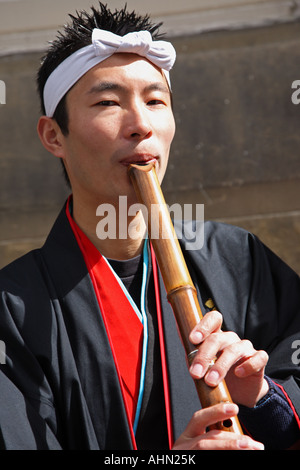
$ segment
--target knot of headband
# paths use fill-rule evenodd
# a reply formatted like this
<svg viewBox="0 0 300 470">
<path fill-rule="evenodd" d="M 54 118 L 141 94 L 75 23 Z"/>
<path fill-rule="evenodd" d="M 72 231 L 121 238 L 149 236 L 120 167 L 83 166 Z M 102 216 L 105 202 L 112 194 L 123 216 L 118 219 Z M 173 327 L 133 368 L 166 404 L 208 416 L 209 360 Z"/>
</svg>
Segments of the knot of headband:
<svg viewBox="0 0 300 470">
<path fill-rule="evenodd" d="M 82 48 L 72 54 L 59 65 L 49 76 L 44 88 L 44 103 L 47 116 L 52 117 L 58 104 L 62 98 L 73 85 L 89 70 L 115 53 L 134 53 L 146 58 L 163 71 L 170 86 L 169 72 L 173 66 L 176 58 L 176 53 L 174 48 L 171 43 L 164 41 L 153 41 L 150 32 L 146 31 L 139 31 L 120 36 L 105 30 L 94 29 L 92 35 L 92 44 Z"/>
</svg>

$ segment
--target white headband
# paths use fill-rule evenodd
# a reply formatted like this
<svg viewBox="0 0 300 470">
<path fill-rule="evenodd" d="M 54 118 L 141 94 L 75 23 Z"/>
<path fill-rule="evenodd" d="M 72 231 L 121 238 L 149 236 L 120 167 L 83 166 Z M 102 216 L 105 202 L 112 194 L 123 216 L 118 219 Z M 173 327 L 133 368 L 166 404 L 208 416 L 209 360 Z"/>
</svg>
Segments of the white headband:
<svg viewBox="0 0 300 470">
<path fill-rule="evenodd" d="M 176 53 L 174 48 L 171 43 L 164 41 L 153 41 L 150 32 L 144 31 L 129 33 L 124 36 L 119 36 L 106 30 L 94 29 L 92 35 L 92 44 L 82 48 L 71 55 L 66 59 L 51 73 L 46 82 L 44 89 L 44 103 L 47 116 L 52 117 L 59 102 L 71 87 L 89 70 L 115 53 L 134 53 L 146 58 L 155 65 L 162 69 L 170 86 L 169 72 L 173 66 L 176 58 Z"/>
</svg>

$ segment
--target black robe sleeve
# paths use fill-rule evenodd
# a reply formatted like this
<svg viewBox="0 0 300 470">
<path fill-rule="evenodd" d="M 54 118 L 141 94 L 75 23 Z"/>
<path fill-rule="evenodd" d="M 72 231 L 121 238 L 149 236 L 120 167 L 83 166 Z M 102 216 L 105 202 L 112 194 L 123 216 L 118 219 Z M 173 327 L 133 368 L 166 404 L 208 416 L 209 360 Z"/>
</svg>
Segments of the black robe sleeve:
<svg viewBox="0 0 300 470">
<path fill-rule="evenodd" d="M 1 399 L 0 414 L 0 450 L 36 450 L 40 449 L 49 450 L 61 450 L 61 447 L 52 431 L 45 421 L 32 405 L 9 379 L 0 371 L 0 395 Z"/>
<path fill-rule="evenodd" d="M 293 356 L 294 351 L 293 346 L 294 342 L 300 339 L 300 283 L 299 276 L 254 236 L 249 241 L 252 258 L 252 285 L 249 306 L 245 326 L 245 337 L 250 338 L 257 349 L 264 349 L 270 354 L 266 372 L 274 381 L 282 385 L 290 398 L 297 413 L 300 417 L 300 372 L 299 365 L 294 361 Z"/>
</svg>

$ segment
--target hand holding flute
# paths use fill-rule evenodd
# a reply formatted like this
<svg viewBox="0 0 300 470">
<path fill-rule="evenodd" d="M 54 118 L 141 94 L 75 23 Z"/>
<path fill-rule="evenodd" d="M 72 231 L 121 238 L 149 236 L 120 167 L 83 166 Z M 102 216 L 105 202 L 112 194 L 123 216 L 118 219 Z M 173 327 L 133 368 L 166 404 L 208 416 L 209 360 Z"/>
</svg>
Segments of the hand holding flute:
<svg viewBox="0 0 300 470">
<path fill-rule="evenodd" d="M 204 377 L 204 381 L 214 387 L 225 378 L 233 402 L 251 407 L 268 392 L 268 386 L 264 378 L 264 370 L 268 357 L 264 351 L 256 351 L 250 342 L 241 340 L 235 333 L 221 331 L 222 316 L 219 312 L 213 311 L 206 314 L 193 330 L 190 337 L 198 347 L 198 352 L 190 369 L 192 376 L 197 379 Z M 263 450 L 263 445 L 247 436 L 243 436 L 236 432 L 219 431 L 214 429 L 206 433 L 206 428 L 218 422 L 235 418 L 238 412 L 238 406 L 232 403 L 220 403 L 201 410 L 194 415 L 184 432 L 175 443 L 174 449 L 193 449 L 218 450 Z M 210 366 L 211 360 L 216 354 L 218 357 L 213 366 Z M 212 378 L 209 376 L 213 371 Z"/>
<path fill-rule="evenodd" d="M 221 331 L 222 321 L 222 315 L 216 311 L 212 311 L 205 315 L 199 324 L 195 327 L 190 336 L 197 343 L 202 343 L 198 348 L 198 352 L 190 369 L 191 375 L 197 379 L 205 377 L 205 381 L 208 385 L 213 387 L 218 385 L 226 377 L 226 382 L 229 389 L 232 401 L 248 407 L 253 407 L 268 391 L 268 385 L 264 377 L 264 372 L 268 357 L 266 351 L 256 351 L 250 341 L 246 340 L 241 340 L 235 332 L 225 332 Z M 212 357 L 218 357 L 212 366 L 209 365 Z"/>
<path fill-rule="evenodd" d="M 264 369 L 269 356 L 263 351 L 256 351 L 250 341 L 242 341 L 234 332 L 221 332 L 222 316 L 217 312 L 210 312 L 203 317 L 197 297 L 195 288 L 188 272 L 156 175 L 154 165 L 150 164 L 145 166 L 130 165 L 129 174 L 139 200 L 148 210 L 148 217 L 146 221 L 148 232 L 164 282 L 168 299 L 172 307 L 190 368 L 203 409 L 194 415 L 185 431 L 175 443 L 175 449 L 197 449 L 201 448 L 216 449 L 261 449 L 262 445 L 243 435 L 241 427 L 237 418 L 238 408 L 233 402 L 252 406 L 268 392 L 268 385 L 264 378 Z M 159 209 L 156 217 L 152 217 L 151 210 L 154 206 Z M 154 234 L 160 233 L 159 237 L 150 238 L 154 227 Z M 229 385 L 233 401 L 227 387 Z M 223 380 L 226 375 L 227 384 Z"/>
</svg>

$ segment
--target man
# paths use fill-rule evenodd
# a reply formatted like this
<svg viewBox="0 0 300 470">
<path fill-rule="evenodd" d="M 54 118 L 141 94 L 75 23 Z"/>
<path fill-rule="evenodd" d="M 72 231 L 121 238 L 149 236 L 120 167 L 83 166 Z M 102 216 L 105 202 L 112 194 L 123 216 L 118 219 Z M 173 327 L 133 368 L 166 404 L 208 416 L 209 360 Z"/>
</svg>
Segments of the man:
<svg viewBox="0 0 300 470">
<path fill-rule="evenodd" d="M 157 28 L 148 19 L 126 11 L 112 12 L 100 3 L 100 9 L 78 14 L 51 47 L 39 71 L 38 80 L 43 112 L 38 124 L 38 133 L 45 148 L 62 161 L 72 192 L 43 247 L 28 254 L 2 270 L 0 277 L 1 301 L 1 340 L 5 342 L 7 361 L 1 368 L 4 375 L 3 390 L 8 404 L 15 403 L 13 419 L 25 432 L 20 436 L 13 433 L 6 408 L 0 415 L 3 448 L 72 449 L 236 449 L 289 448 L 299 439 L 299 372 L 291 360 L 291 345 L 299 330 L 300 283 L 297 276 L 253 236 L 237 228 L 211 223 L 205 223 L 205 244 L 201 250 L 188 251 L 182 239 L 183 250 L 198 292 L 201 306 L 206 315 L 191 334 L 190 341 L 200 347 L 189 373 L 173 316 L 166 299 L 160 276 L 155 270 L 155 259 L 145 236 L 145 224 L 141 213 L 119 217 L 119 197 L 125 195 L 128 207 L 138 202 L 127 172 L 129 164 L 154 162 L 159 179 L 163 179 L 175 130 L 172 110 L 169 73 L 175 61 L 175 52 L 171 44 L 157 39 Z M 192 378 L 204 377 L 208 386 L 216 386 L 225 376 L 234 404 L 218 404 L 201 411 Z M 140 236 L 97 237 L 98 210 L 103 204 L 112 206 L 116 212 L 117 235 L 127 233 L 129 227 Z M 238 413 L 246 435 L 221 431 L 207 431 L 209 425 L 235 417 Z"/>
</svg>

